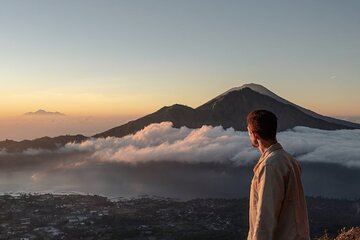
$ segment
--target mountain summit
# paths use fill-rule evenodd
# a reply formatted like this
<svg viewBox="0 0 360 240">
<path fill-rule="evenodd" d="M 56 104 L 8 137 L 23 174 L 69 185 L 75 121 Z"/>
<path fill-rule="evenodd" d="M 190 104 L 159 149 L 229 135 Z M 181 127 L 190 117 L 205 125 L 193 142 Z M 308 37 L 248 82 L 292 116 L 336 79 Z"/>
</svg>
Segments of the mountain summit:
<svg viewBox="0 0 360 240">
<path fill-rule="evenodd" d="M 196 108 L 192 108 L 184 105 L 177 104 L 164 107 L 153 113 L 109 130 L 95 135 L 94 137 L 106 137 L 110 136 L 119 137 L 135 133 L 151 123 L 159 123 L 165 121 L 171 121 L 175 127 L 185 126 L 191 128 L 198 128 L 204 125 L 231 127 L 239 131 L 246 131 L 246 118 L 248 113 L 256 109 L 266 109 L 275 113 L 278 117 L 278 130 L 280 131 L 299 126 L 304 126 L 308 127 L 328 130 L 360 128 L 360 124 L 353 123 L 321 115 L 290 102 L 282 98 L 261 85 L 251 83 L 235 88 L 229 90 Z"/>
</svg>

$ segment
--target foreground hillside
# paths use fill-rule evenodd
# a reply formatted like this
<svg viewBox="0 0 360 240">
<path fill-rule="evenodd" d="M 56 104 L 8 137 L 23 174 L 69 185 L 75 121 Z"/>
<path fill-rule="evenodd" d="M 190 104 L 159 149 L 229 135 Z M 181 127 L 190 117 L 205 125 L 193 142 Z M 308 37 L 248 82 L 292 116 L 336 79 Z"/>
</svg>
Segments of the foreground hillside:
<svg viewBox="0 0 360 240">
<path fill-rule="evenodd" d="M 100 240 L 109 239 L 144 240 L 176 239 L 245 239 L 248 226 L 248 199 L 196 199 L 188 201 L 179 201 L 174 199 L 145 197 L 134 199 L 117 199 L 111 201 L 105 197 L 84 195 L 28 195 L 24 194 L 18 196 L 4 195 L 0 196 L 0 239 L 96 239 Z M 349 228 L 353 226 L 360 226 L 360 216 L 357 208 L 359 201 L 337 200 L 311 197 L 307 199 L 308 203 L 312 239 L 333 239 L 343 227 Z M 344 230 L 340 239 L 358 239 L 356 238 L 347 238 Z M 358 234 L 353 229 L 352 234 Z M 328 235 L 323 235 L 326 230 Z"/>
<path fill-rule="evenodd" d="M 348 230 L 342 230 L 342 231 L 336 238 L 336 240 L 359 240 L 360 238 L 360 227 L 355 227 L 357 228 L 352 228 Z"/>
</svg>

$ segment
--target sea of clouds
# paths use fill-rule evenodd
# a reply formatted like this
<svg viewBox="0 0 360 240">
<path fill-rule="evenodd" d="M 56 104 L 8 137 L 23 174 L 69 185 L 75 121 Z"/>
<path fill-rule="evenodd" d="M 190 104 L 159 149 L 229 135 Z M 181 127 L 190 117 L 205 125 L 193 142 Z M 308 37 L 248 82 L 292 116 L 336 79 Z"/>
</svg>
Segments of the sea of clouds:
<svg viewBox="0 0 360 240">
<path fill-rule="evenodd" d="M 209 126 L 204 126 L 198 129 L 190 129 L 186 127 L 174 128 L 171 122 L 163 122 L 149 125 L 135 134 L 119 138 L 112 137 L 87 140 L 79 144 L 75 143 L 69 143 L 54 153 L 59 154 L 78 154 L 82 153 L 87 155 L 87 161 L 112 162 L 120 162 L 134 164 L 147 162 L 170 161 L 193 163 L 231 163 L 239 166 L 253 164 L 260 156 L 258 150 L 252 147 L 247 132 L 236 131 L 232 128 L 224 129 L 220 126 L 215 127 Z M 348 167 L 360 167 L 360 130 L 322 130 L 303 127 L 297 127 L 278 133 L 278 140 L 288 152 L 292 154 L 301 162 L 336 163 Z M 50 151 L 30 149 L 21 154 L 36 156 L 44 154 L 50 154 Z M 3 150 L 0 155 L 8 155 Z"/>
<path fill-rule="evenodd" d="M 233 163 L 237 165 L 247 165 L 252 163 L 257 160 L 260 155 L 258 151 L 251 146 L 247 132 L 240 132 L 236 131 L 232 128 L 224 129 L 220 126 L 215 127 L 209 126 L 204 126 L 198 129 L 190 129 L 186 127 L 174 128 L 171 122 L 163 122 L 150 125 L 134 134 L 119 138 L 110 137 L 103 139 L 92 139 L 80 144 L 70 143 L 60 150 L 62 152 L 85 152 L 92 153 L 92 158 L 102 161 L 109 161 L 135 163 L 154 161 L 176 161 L 192 163 L 207 162 L 218 162 Z M 335 163 L 350 167 L 360 167 L 360 130 L 341 130 L 331 131 L 307 128 L 308 127 L 296 127 L 290 130 L 278 133 L 278 139 L 285 149 L 296 157 L 299 161 L 310 162 Z"/>
</svg>

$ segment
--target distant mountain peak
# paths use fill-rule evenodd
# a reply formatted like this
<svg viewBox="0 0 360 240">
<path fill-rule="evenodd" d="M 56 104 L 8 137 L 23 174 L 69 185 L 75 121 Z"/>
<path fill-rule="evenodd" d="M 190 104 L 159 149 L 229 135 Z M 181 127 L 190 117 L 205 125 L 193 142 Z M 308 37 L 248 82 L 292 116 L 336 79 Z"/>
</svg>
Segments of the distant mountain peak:
<svg viewBox="0 0 360 240">
<path fill-rule="evenodd" d="M 239 87 L 235 87 L 230 89 L 217 97 L 218 98 L 220 98 L 232 92 L 239 91 L 243 90 L 243 89 L 247 88 L 251 89 L 251 90 L 259 93 L 270 97 L 282 103 L 288 104 L 292 104 L 290 102 L 280 97 L 265 87 L 259 84 L 251 83 L 247 84 L 245 84 Z"/>
<path fill-rule="evenodd" d="M 65 114 L 60 112 L 51 112 L 41 109 L 38 110 L 34 112 L 30 112 L 24 113 L 24 115 L 29 116 L 65 116 Z"/>
</svg>

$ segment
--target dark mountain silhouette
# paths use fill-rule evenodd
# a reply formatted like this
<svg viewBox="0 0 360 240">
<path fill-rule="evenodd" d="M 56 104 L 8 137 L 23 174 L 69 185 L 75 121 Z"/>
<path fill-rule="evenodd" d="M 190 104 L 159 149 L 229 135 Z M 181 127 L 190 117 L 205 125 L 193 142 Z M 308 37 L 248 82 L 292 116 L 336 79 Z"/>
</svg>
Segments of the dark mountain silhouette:
<svg viewBox="0 0 360 240">
<path fill-rule="evenodd" d="M 18 141 L 9 140 L 1 141 L 0 144 L 0 149 L 6 149 L 6 151 L 11 153 L 16 152 L 21 152 L 25 150 L 30 148 L 35 149 L 41 149 L 54 150 L 65 145 L 67 143 L 72 142 L 79 143 L 88 139 L 88 137 L 81 135 L 63 135 L 65 136 L 60 136 L 52 138 L 48 137 L 44 137 L 32 140 L 28 140 Z"/>
<path fill-rule="evenodd" d="M 239 131 L 246 131 L 246 117 L 248 113 L 256 109 L 266 109 L 275 113 L 278 117 L 278 130 L 280 131 L 299 126 L 303 126 L 327 130 L 346 129 L 351 129 L 360 128 L 360 124 L 353 123 L 323 116 L 293 104 L 279 97 L 260 85 L 253 84 L 249 84 L 242 87 L 231 89 L 206 103 L 194 109 L 190 107 L 178 104 L 163 108 L 153 113 L 146 116 L 111 129 L 102 133 L 97 134 L 93 137 L 106 137 L 110 136 L 119 137 L 134 133 L 152 123 L 159 123 L 165 121 L 171 121 L 176 128 L 183 126 L 191 128 L 198 128 L 204 125 L 218 126 L 220 125 L 226 128 L 231 127 Z"/>
</svg>

